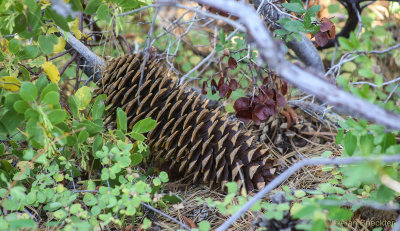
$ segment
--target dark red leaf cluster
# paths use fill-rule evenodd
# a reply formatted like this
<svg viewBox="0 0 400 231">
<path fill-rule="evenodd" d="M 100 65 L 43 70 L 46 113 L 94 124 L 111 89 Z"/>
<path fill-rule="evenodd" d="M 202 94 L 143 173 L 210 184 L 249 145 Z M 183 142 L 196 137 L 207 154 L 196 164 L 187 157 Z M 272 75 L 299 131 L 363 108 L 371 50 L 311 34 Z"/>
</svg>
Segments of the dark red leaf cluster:
<svg viewBox="0 0 400 231">
<path fill-rule="evenodd" d="M 237 68 L 237 62 L 236 61 L 233 57 L 229 57 L 228 63 L 228 67 L 233 70 L 233 69 Z"/>
<path fill-rule="evenodd" d="M 227 83 L 225 80 L 225 76 L 223 75 L 219 78 L 218 85 L 214 79 L 211 80 L 211 88 L 212 94 L 214 94 L 218 91 L 221 98 L 225 97 L 229 98 L 232 92 L 238 88 L 238 82 L 234 79 L 230 79 Z M 228 68 L 224 68 L 228 74 L 227 69 L 233 69 L 237 68 L 237 63 L 235 59 L 234 58 L 230 56 L 228 62 Z M 204 81 L 202 87 L 202 94 L 207 94 L 207 85 L 206 81 Z M 226 53 L 229 55 L 229 50 L 226 51 L 223 52 Z M 226 54 L 223 55 L 226 56 Z"/>
<path fill-rule="evenodd" d="M 315 35 L 315 42 L 317 46 L 321 46 L 322 47 L 326 45 L 330 39 L 334 39 L 335 37 L 335 26 L 331 20 L 325 17 L 321 19 L 320 29 Z"/>
<path fill-rule="evenodd" d="M 225 97 L 229 98 L 232 92 L 237 89 L 238 85 L 238 82 L 234 79 L 232 79 L 228 82 L 230 83 L 225 83 L 224 79 L 226 78 L 222 77 L 221 77 L 218 82 L 218 85 L 214 79 L 212 79 L 211 84 L 211 88 L 212 94 L 215 94 L 218 90 L 220 98 L 221 97 Z M 204 95 L 207 94 L 207 83 L 208 82 L 204 81 L 202 87 L 202 91 L 200 92 Z"/>
<path fill-rule="evenodd" d="M 261 122 L 266 121 L 270 116 L 274 115 L 277 107 L 283 107 L 287 104 L 285 98 L 274 89 L 268 89 L 264 84 L 259 90 L 258 95 L 246 97 L 242 97 L 236 100 L 234 104 L 234 108 L 236 112 L 236 117 L 241 120 L 248 123 L 251 119 L 257 125 Z"/>
</svg>

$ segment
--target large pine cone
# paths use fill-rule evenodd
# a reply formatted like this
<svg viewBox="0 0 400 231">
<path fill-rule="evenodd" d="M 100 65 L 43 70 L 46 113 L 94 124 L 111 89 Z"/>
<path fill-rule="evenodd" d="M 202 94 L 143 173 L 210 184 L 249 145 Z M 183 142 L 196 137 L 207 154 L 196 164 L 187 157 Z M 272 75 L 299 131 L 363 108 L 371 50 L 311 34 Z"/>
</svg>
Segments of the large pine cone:
<svg viewBox="0 0 400 231">
<path fill-rule="evenodd" d="M 154 59 L 147 62 L 144 71 L 144 75 L 141 86 L 139 86 L 143 56 L 139 54 L 135 56 L 127 56 L 118 58 L 109 62 L 107 72 L 98 83 L 99 87 L 96 94 L 107 94 L 106 105 L 112 104 L 108 116 L 108 120 L 115 120 L 115 111 L 119 107 L 125 111 L 128 117 L 129 128 L 131 129 L 136 122 L 147 117 L 151 117 L 157 121 L 157 127 L 147 135 L 153 163 L 157 166 L 168 164 L 170 176 L 179 171 L 179 176 L 182 177 L 193 173 L 193 180 L 211 184 L 218 183 L 223 187 L 227 181 L 236 181 L 241 188 L 244 184 L 247 190 L 261 189 L 272 180 L 277 169 L 274 159 L 263 144 L 255 144 L 254 139 L 249 132 L 245 133 L 239 130 L 239 122 L 229 122 L 226 116 L 221 114 L 218 109 L 212 110 L 207 109 L 208 100 L 203 100 L 201 95 L 196 92 L 179 85 L 167 75 L 163 64 Z M 138 88 L 140 92 L 140 104 L 138 100 Z"/>
</svg>

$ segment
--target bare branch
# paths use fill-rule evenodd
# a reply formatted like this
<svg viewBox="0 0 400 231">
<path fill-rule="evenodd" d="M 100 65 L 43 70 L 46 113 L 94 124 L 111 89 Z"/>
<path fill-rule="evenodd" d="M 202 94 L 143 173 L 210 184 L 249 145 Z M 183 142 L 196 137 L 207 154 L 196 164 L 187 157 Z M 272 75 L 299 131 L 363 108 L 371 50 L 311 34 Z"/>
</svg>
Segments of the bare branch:
<svg viewBox="0 0 400 231">
<path fill-rule="evenodd" d="M 87 74 L 90 78 L 93 74 L 94 76 L 94 80 L 97 81 L 101 78 L 101 70 L 105 68 L 106 64 L 104 60 L 98 56 L 72 35 L 70 32 L 64 32 L 60 27 L 59 30 L 61 34 L 72 48 L 76 51 L 84 58 L 86 62 L 84 63 L 85 67 L 85 74 Z"/>
<path fill-rule="evenodd" d="M 339 89 L 334 85 L 330 83 L 323 77 L 315 73 L 303 69 L 291 63 L 284 57 L 284 53 L 281 47 L 273 38 L 270 33 L 265 27 L 253 8 L 240 2 L 216 0 L 197 0 L 197 2 L 228 12 L 238 17 L 240 22 L 244 25 L 247 30 L 248 35 L 252 38 L 256 46 L 259 50 L 260 57 L 277 73 L 286 81 L 309 93 L 314 95 L 332 105 L 341 108 L 346 108 L 350 113 L 359 115 L 367 119 L 386 126 L 390 129 L 395 129 L 400 130 L 400 115 L 393 113 L 344 91 Z"/>
</svg>

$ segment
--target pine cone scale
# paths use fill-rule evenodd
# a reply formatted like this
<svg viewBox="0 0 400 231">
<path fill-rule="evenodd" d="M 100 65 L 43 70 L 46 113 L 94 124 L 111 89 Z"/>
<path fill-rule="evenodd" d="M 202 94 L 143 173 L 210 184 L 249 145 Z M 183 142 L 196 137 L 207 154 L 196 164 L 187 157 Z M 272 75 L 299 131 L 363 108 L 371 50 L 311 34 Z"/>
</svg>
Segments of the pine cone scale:
<svg viewBox="0 0 400 231">
<path fill-rule="evenodd" d="M 144 58 L 140 55 L 118 58 L 110 62 L 108 70 L 103 79 L 98 82 L 99 88 L 95 94 L 107 94 L 106 104 L 111 106 L 105 121 L 115 121 L 115 111 L 119 107 L 125 111 L 128 117 L 129 128 L 131 129 L 136 122 L 147 117 L 151 117 L 157 121 L 156 127 L 147 134 L 148 143 L 152 153 L 151 158 L 152 163 L 159 166 L 170 163 L 169 168 L 171 173 L 178 172 L 185 175 L 193 174 L 193 180 L 208 183 L 212 186 L 215 182 L 223 187 L 229 181 L 237 181 L 242 188 L 243 179 L 247 190 L 260 189 L 273 178 L 277 170 L 277 166 L 264 145 L 256 145 L 253 137 L 248 133 L 240 132 L 238 123 L 228 122 L 227 117 L 222 115 L 218 109 L 212 110 L 207 109 L 208 100 L 202 100 L 201 95 L 194 91 L 186 90 L 186 85 L 178 86 L 174 80 L 166 77 L 163 65 L 156 60 L 149 60 L 144 68 L 142 66 Z M 144 71 L 142 81 L 140 81 L 141 71 Z"/>
</svg>

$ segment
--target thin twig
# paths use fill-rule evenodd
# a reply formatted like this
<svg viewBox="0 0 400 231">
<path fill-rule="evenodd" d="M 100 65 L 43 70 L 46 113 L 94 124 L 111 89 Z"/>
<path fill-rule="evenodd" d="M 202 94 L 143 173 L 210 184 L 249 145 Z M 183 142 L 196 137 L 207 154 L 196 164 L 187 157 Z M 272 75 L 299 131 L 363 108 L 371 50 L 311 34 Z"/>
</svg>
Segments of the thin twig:
<svg viewBox="0 0 400 231">
<path fill-rule="evenodd" d="M 151 46 L 151 40 L 153 32 L 155 21 L 157 17 L 159 11 L 159 7 L 157 7 L 150 27 L 146 41 L 145 46 L 147 45 L 147 47 L 144 51 L 144 58 L 143 62 L 141 66 L 141 70 L 140 77 L 137 94 L 138 94 L 138 105 L 140 105 L 140 89 L 143 83 L 144 74 L 144 70 L 147 62 L 149 58 L 150 54 L 149 54 Z"/>
<path fill-rule="evenodd" d="M 68 53 L 69 53 L 75 49 L 71 48 L 61 53 L 50 58 L 49 59 L 49 60 L 53 60 L 62 56 Z"/>
<path fill-rule="evenodd" d="M 78 54 L 79 53 L 74 53 L 71 59 L 65 64 L 60 72 L 60 76 L 62 76 L 65 71 L 70 64 L 74 61 Z"/>
<path fill-rule="evenodd" d="M 175 222 L 183 227 L 188 230 L 190 230 L 192 229 L 188 226 L 182 223 L 176 219 L 170 216 L 155 208 L 149 205 L 142 202 L 141 201 L 141 205 L 142 205 L 151 210 L 171 220 Z"/>
</svg>

